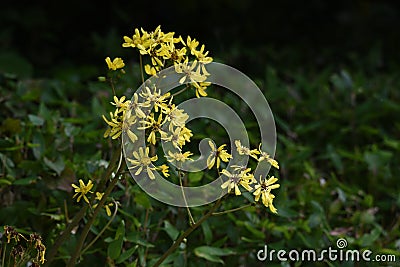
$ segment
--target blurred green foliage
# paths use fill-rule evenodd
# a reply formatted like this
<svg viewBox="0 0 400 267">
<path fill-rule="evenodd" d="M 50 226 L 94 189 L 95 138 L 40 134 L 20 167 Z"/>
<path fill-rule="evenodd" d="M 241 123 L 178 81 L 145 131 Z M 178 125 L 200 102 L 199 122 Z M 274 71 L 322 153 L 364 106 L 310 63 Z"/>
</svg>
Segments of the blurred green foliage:
<svg viewBox="0 0 400 267">
<path fill-rule="evenodd" d="M 272 249 L 323 249 L 335 245 L 338 238 L 346 238 L 350 249 L 370 249 L 375 254 L 393 254 L 400 258 L 400 185 L 400 152 L 400 85 L 398 55 L 392 53 L 398 46 L 397 30 L 398 10 L 385 3 L 365 1 L 366 5 L 348 4 L 346 0 L 324 5 L 315 4 L 311 13 L 306 13 L 307 6 L 294 6 L 284 0 L 279 8 L 255 9 L 251 0 L 238 5 L 208 1 L 199 12 L 196 5 L 188 3 L 179 7 L 195 14 L 205 14 L 207 9 L 214 10 L 210 16 L 212 27 L 195 28 L 200 35 L 212 42 L 211 54 L 217 61 L 227 63 L 249 75 L 265 93 L 275 117 L 278 136 L 276 157 L 281 167 L 278 175 L 281 185 L 275 201 L 279 214 L 275 216 L 253 206 L 234 213 L 208 218 L 165 262 L 165 266 L 220 266 L 223 261 L 228 266 L 290 266 L 278 262 L 270 263 L 257 261 L 256 253 L 266 245 Z M 124 35 L 132 29 L 125 25 L 140 26 L 141 21 L 116 4 L 102 5 L 96 9 L 85 3 L 63 2 L 63 13 L 49 11 L 59 9 L 59 5 L 21 9 L 4 7 L 0 21 L 12 26 L 0 29 L 0 119 L 0 226 L 11 225 L 24 233 L 37 232 L 42 235 L 44 244 L 50 249 L 56 238 L 80 207 L 72 198 L 71 184 L 82 178 L 89 178 L 98 182 L 110 159 L 111 142 L 102 137 L 106 127 L 100 116 L 110 110 L 111 93 L 109 88 L 95 79 L 105 71 L 104 56 L 125 56 L 120 47 L 120 25 L 124 25 Z M 151 266 L 167 249 L 188 224 L 185 210 L 164 205 L 151 198 L 136 185 L 125 173 L 112 195 L 121 205 L 116 217 L 100 239 L 87 251 L 78 266 Z M 116 92 L 131 96 L 140 81 L 137 61 L 127 62 L 127 76 Z M 81 224 L 60 249 L 58 257 L 50 266 L 64 266 L 76 243 Z M 100 12 L 109 29 L 98 21 L 84 23 L 77 19 L 69 28 L 69 17 L 78 5 L 86 5 L 76 13 L 83 18 L 86 10 Z M 248 110 L 234 97 L 218 90 L 214 92 L 210 94 L 228 103 L 244 117 L 249 118 Z M 225 133 L 206 122 L 195 122 L 193 129 L 205 129 L 205 136 L 212 134 L 223 141 Z M 109 219 L 104 212 L 96 221 L 90 232 L 89 240 L 96 236 Z M 191 33 L 197 21 L 176 26 L 172 22 L 166 27 L 182 34 Z M 311 263 L 303 262 L 294 266 L 360 266 L 351 262 L 333 262 Z M 230 198 L 222 204 L 221 210 L 236 208 L 248 203 L 242 198 Z M 257 124 L 246 122 L 250 135 L 254 135 L 253 146 L 257 146 Z M 171 16 L 160 7 L 153 16 L 169 22 Z M 206 207 L 193 208 L 193 215 L 197 218 L 206 211 Z M 290 7 L 290 15 L 284 16 L 288 21 L 282 22 L 280 10 Z M 203 177 L 192 173 L 189 178 L 197 186 Z M 227 5 L 226 18 L 217 22 L 223 5 Z M 256 20 L 247 23 L 242 18 L 251 11 Z M 325 10 L 334 10 L 325 24 Z M 147 10 L 147 3 L 143 2 L 136 10 Z M 64 33 L 63 38 L 56 34 L 55 28 Z M 302 21 L 299 31 L 291 30 Z M 315 20 L 303 19 L 313 13 Z M 119 25 L 111 23 L 118 18 Z M 266 42 L 262 35 L 271 38 Z M 147 19 L 149 12 L 143 12 Z"/>
<path fill-rule="evenodd" d="M 323 68 L 300 65 L 293 61 L 289 68 L 283 69 L 277 64 L 264 64 L 257 67 L 264 69 L 263 74 L 254 78 L 266 96 L 274 113 L 278 132 L 277 157 L 281 166 L 279 173 L 281 187 L 275 201 L 279 214 L 275 217 L 265 210 L 252 207 L 230 214 L 211 217 L 197 230 L 163 263 L 167 266 L 211 266 L 224 263 L 230 266 L 264 265 L 256 257 L 256 253 L 266 245 L 271 249 L 323 249 L 335 245 L 339 236 L 347 239 L 349 249 L 370 249 L 376 254 L 393 254 L 399 257 L 400 232 L 399 225 L 400 200 L 398 178 L 400 174 L 400 123 L 396 119 L 400 111 L 400 98 L 398 68 L 384 68 L 375 60 L 380 57 L 378 48 L 364 58 L 350 54 L 350 64 Z M 100 117 L 109 110 L 110 90 L 103 84 L 87 77 L 96 74 L 89 68 L 70 70 L 55 70 L 58 79 L 28 79 L 27 72 L 30 68 L 17 67 L 16 71 L 2 72 L 0 77 L 1 103 L 0 149 L 1 167 L 0 186 L 1 198 L 0 221 L 2 225 L 12 225 L 27 232 L 34 231 L 43 235 L 45 245 L 49 247 L 80 206 L 72 201 L 71 183 L 87 176 L 97 182 L 110 157 L 110 141 L 102 138 L 105 126 Z M 122 204 L 116 217 L 101 238 L 86 253 L 78 266 L 121 266 L 152 265 L 188 225 L 184 209 L 167 206 L 152 199 L 137 186 L 127 174 L 111 195 Z M 126 81 L 117 88 L 118 92 L 129 96 L 139 81 L 136 62 L 127 67 Z M 51 266 L 62 266 L 64 261 L 73 250 L 76 239 L 74 234 L 60 249 L 58 259 Z M 222 99 L 246 116 L 247 112 L 234 97 L 209 89 L 211 95 Z M 230 198 L 223 202 L 221 211 L 246 205 L 244 198 Z M 92 239 L 110 218 L 104 214 L 96 220 L 91 230 Z M 265 49 L 265 53 L 278 61 L 286 57 L 277 51 Z M 350 262 L 332 262 L 319 265 L 344 266 L 357 266 Z M 198 218 L 207 208 L 193 208 L 193 215 Z M 16 66 L 26 66 L 20 56 L 13 55 Z M 249 133 L 258 131 L 256 124 L 247 122 Z M 224 131 L 212 131 L 216 138 L 223 138 Z M 257 61 L 257 52 L 247 54 L 250 59 Z M 202 179 L 193 174 L 193 185 Z M 301 266 L 315 266 L 319 264 L 303 262 Z M 258 140 L 251 140 L 254 147 Z"/>
</svg>

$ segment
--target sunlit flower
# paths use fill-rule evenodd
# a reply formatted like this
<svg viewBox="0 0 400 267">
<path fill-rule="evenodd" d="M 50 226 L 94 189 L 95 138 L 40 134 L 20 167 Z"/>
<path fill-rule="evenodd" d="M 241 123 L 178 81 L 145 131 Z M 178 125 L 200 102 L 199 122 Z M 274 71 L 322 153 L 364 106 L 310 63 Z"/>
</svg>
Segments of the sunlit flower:
<svg viewBox="0 0 400 267">
<path fill-rule="evenodd" d="M 149 75 L 154 76 L 156 75 L 158 71 L 155 67 L 151 66 L 148 64 L 147 63 L 144 67 L 145 73 Z"/>
<path fill-rule="evenodd" d="M 148 33 L 142 29 L 141 30 L 142 33 L 140 33 L 139 29 L 135 28 L 135 33 L 132 37 L 132 38 L 125 36 L 123 38 L 125 42 L 121 45 L 124 47 L 136 47 L 140 49 L 146 50 L 150 42 L 148 40 L 150 37 Z"/>
<path fill-rule="evenodd" d="M 196 57 L 197 57 L 198 61 L 204 65 L 205 64 L 207 64 L 213 61 L 212 57 L 209 57 L 208 55 L 209 51 L 205 52 L 204 51 L 205 47 L 204 43 L 201 47 L 201 49 L 197 51 L 196 49 L 193 53 Z"/>
<path fill-rule="evenodd" d="M 107 120 L 105 116 L 103 114 L 102 116 L 103 120 L 110 126 L 106 131 L 104 134 L 104 138 L 111 137 L 114 139 L 118 138 L 121 135 L 122 131 L 122 116 L 118 114 L 118 109 L 116 109 L 114 113 L 110 112 L 110 120 Z"/>
<path fill-rule="evenodd" d="M 154 167 L 150 167 L 151 164 L 158 159 L 157 155 L 156 155 L 152 157 L 149 156 L 149 147 L 146 147 L 144 150 L 141 146 L 138 151 L 139 152 L 135 151 L 134 150 L 133 155 L 135 159 L 127 158 L 128 161 L 133 165 L 128 168 L 131 169 L 137 168 L 135 175 L 139 175 L 142 171 L 143 170 L 145 170 L 151 179 L 155 179 L 155 177 L 152 171 L 156 170 L 155 169 Z"/>
<path fill-rule="evenodd" d="M 200 83 L 195 83 L 194 86 L 196 90 L 196 97 L 198 98 L 202 97 L 207 96 L 207 93 L 205 91 L 210 84 L 211 86 L 211 82 L 198 82 Z"/>
<path fill-rule="evenodd" d="M 161 44 L 161 45 L 160 49 L 157 51 L 159 56 L 160 56 L 164 59 L 169 59 L 175 62 L 179 62 L 183 61 L 186 57 L 186 53 L 187 53 L 186 47 L 179 49 L 175 47 L 174 43 L 170 42 L 171 43 L 167 43 Z"/>
<path fill-rule="evenodd" d="M 156 144 L 156 132 L 160 133 L 162 139 L 166 134 L 162 129 L 162 126 L 164 122 L 162 117 L 162 113 L 160 113 L 158 118 L 156 121 L 154 118 L 154 113 L 152 113 L 144 120 L 143 120 L 139 122 L 143 125 L 137 128 L 140 130 L 150 129 L 150 133 L 146 141 L 154 145 Z"/>
<path fill-rule="evenodd" d="M 218 149 L 216 147 L 212 141 L 208 141 L 209 145 L 210 146 L 212 151 L 207 159 L 207 165 L 210 170 L 214 165 L 216 161 L 218 170 L 220 166 L 220 161 L 227 162 L 230 160 L 228 159 L 233 157 L 223 148 L 227 145 L 225 144 L 221 145 Z"/>
<path fill-rule="evenodd" d="M 207 79 L 206 75 L 201 73 L 201 68 L 196 68 L 197 64 L 196 60 L 190 63 L 189 64 L 188 59 L 187 59 L 182 63 L 177 63 L 173 66 L 175 66 L 175 71 L 180 74 L 184 74 L 184 76 L 180 78 L 179 83 L 182 84 L 187 80 L 192 83 L 196 83 L 203 82 Z"/>
<path fill-rule="evenodd" d="M 265 160 L 269 163 L 274 167 L 277 169 L 279 169 L 279 165 L 278 163 L 275 159 L 271 158 L 269 154 L 263 151 L 261 151 L 261 145 L 260 143 L 259 149 L 260 157 L 258 159 L 259 163 L 260 162 L 264 160 Z"/>
<path fill-rule="evenodd" d="M 116 106 L 118 112 L 125 111 L 128 107 L 130 104 L 130 100 L 124 100 L 127 98 L 124 96 L 122 96 L 119 100 L 118 97 L 114 96 L 114 98 L 113 96 L 114 102 L 109 102 L 113 105 Z"/>
<path fill-rule="evenodd" d="M 192 40 L 190 36 L 188 36 L 187 39 L 186 44 L 190 51 L 193 56 L 195 52 L 197 47 L 199 44 L 199 42 L 195 39 Z"/>
<path fill-rule="evenodd" d="M 165 111 L 166 107 L 165 103 L 171 94 L 169 92 L 165 94 L 162 95 L 160 90 L 155 87 L 154 87 L 153 91 L 148 87 L 146 86 L 144 90 L 140 93 L 140 96 L 144 98 L 146 102 L 150 104 L 154 104 L 154 109 L 156 113 L 160 109 Z"/>
<path fill-rule="evenodd" d="M 272 189 L 275 189 L 280 187 L 280 185 L 274 183 L 278 181 L 278 179 L 273 176 L 267 180 L 266 179 L 262 179 L 261 175 L 259 183 L 255 186 L 255 192 L 254 190 L 253 194 L 255 197 L 255 201 L 259 201 L 259 200 L 261 196 L 262 203 L 267 207 L 269 207 L 270 211 L 274 213 L 278 213 L 276 209 L 273 205 L 273 200 L 275 197 L 271 192 Z"/>
<path fill-rule="evenodd" d="M 144 111 L 143 112 L 143 108 L 147 108 L 151 105 L 149 101 L 147 101 L 139 102 L 139 95 L 136 93 L 134 93 L 133 98 L 133 100 L 131 100 L 129 109 L 133 110 L 135 115 L 137 117 L 142 119 L 146 117 L 146 115 Z"/>
<path fill-rule="evenodd" d="M 112 62 L 110 58 L 111 57 L 107 57 L 105 60 L 107 64 L 109 69 L 112 70 L 116 70 L 120 68 L 123 68 L 125 65 L 122 59 L 117 57 L 118 58 L 115 58 Z"/>
<path fill-rule="evenodd" d="M 186 144 L 184 143 L 186 142 L 190 142 L 190 138 L 193 136 L 192 132 L 189 128 L 185 127 L 182 127 L 180 133 L 180 137 L 181 135 L 182 139 L 181 138 L 179 144 L 181 147 Z"/>
<path fill-rule="evenodd" d="M 107 203 L 109 204 L 105 204 L 104 207 L 106 211 L 107 216 L 111 216 L 112 213 L 111 212 L 110 207 L 114 206 L 113 205 L 113 203 Z M 101 200 L 103 197 L 104 193 L 96 192 L 96 195 L 95 200 L 101 201 Z M 93 205 L 94 210 L 96 208 L 98 204 L 94 204 L 96 205 Z"/>
<path fill-rule="evenodd" d="M 173 104 L 172 104 L 166 113 L 166 116 L 165 120 L 171 122 L 171 125 L 179 127 L 181 127 L 185 126 L 186 121 L 188 120 L 189 116 L 187 113 L 185 113 L 183 109 L 179 109 Z"/>
<path fill-rule="evenodd" d="M 254 178 L 252 174 L 250 174 L 251 168 L 236 168 L 232 167 L 234 169 L 231 173 L 225 169 L 224 169 L 220 172 L 227 177 L 228 177 L 228 180 L 221 185 L 222 190 L 223 189 L 228 188 L 228 193 L 230 193 L 233 189 L 235 194 L 236 195 L 241 195 L 241 192 L 239 188 L 239 185 L 243 186 L 246 190 L 251 191 L 252 189 L 250 185 L 254 182 Z"/>
<path fill-rule="evenodd" d="M 169 177 L 170 176 L 169 171 L 169 166 L 168 166 L 165 164 L 162 165 L 155 168 L 163 173 L 162 174 L 166 177 Z"/>
<path fill-rule="evenodd" d="M 188 160 L 193 160 L 188 157 L 194 154 L 189 151 L 183 153 L 181 152 L 177 152 L 173 153 L 170 151 L 168 151 L 168 155 L 166 157 L 168 161 L 172 163 L 175 162 L 179 163 L 180 162 L 184 162 Z"/>
<path fill-rule="evenodd" d="M 131 130 L 131 126 L 135 124 L 136 124 L 137 120 L 135 115 L 131 115 L 132 111 L 133 110 L 127 110 L 125 113 L 123 122 L 122 127 L 122 131 L 127 134 L 127 135 L 132 142 L 134 142 L 139 139 L 138 138 L 136 134 Z"/>
<path fill-rule="evenodd" d="M 74 199 L 78 194 L 77 202 L 80 202 L 80 199 L 83 197 L 85 201 L 85 202 L 89 203 L 89 201 L 86 195 L 89 193 L 93 193 L 91 190 L 93 186 L 93 184 L 91 180 L 89 180 L 87 185 L 84 184 L 83 180 L 80 179 L 79 182 L 79 186 L 72 184 L 72 187 L 75 188 L 75 193 L 73 197 Z"/>
<path fill-rule="evenodd" d="M 241 155 L 247 155 L 253 157 L 254 159 L 258 159 L 256 155 L 261 153 L 259 151 L 255 149 L 251 150 L 248 148 L 244 146 L 242 146 L 240 140 L 235 140 L 235 144 L 237 149 L 237 152 Z"/>
</svg>

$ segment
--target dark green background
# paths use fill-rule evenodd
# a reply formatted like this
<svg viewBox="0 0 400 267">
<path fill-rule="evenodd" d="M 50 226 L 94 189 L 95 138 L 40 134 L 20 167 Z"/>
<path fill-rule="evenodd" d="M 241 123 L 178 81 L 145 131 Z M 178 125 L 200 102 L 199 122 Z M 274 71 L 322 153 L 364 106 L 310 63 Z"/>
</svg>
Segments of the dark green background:
<svg viewBox="0 0 400 267">
<path fill-rule="evenodd" d="M 35 66 L 34 74 L 38 76 L 50 74 L 56 68 L 61 66 L 94 65 L 101 64 L 105 54 L 119 53 L 123 35 L 130 35 L 137 26 L 150 30 L 161 24 L 164 31 L 173 31 L 184 36 L 191 35 L 207 45 L 213 56 L 217 56 L 227 63 L 233 63 L 240 68 L 251 68 L 257 71 L 256 64 L 273 60 L 264 49 L 268 46 L 280 51 L 287 47 L 295 47 L 299 53 L 288 58 L 295 58 L 299 64 L 314 64 L 322 66 L 345 59 L 349 53 L 366 54 L 372 49 L 381 49 L 384 60 L 397 61 L 399 57 L 397 52 L 400 44 L 398 29 L 400 25 L 399 3 L 395 1 L 306 1 L 308 2 L 283 0 L 279 1 L 215 1 L 209 0 L 195 1 L 86 1 L 70 0 L 72 1 L 21 1 L 11 4 L 2 4 L 0 15 L 0 50 L 5 51 L 15 51 Z M 259 62 L 250 61 L 246 55 L 249 51 L 258 54 Z"/>
</svg>

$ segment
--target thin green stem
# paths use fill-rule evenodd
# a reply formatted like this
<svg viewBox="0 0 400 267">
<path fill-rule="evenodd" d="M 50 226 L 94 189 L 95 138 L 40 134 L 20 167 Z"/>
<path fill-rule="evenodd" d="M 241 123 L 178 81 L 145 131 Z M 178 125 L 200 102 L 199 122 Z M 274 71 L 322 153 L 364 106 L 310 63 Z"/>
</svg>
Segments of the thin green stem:
<svg viewBox="0 0 400 267">
<path fill-rule="evenodd" d="M 87 204 L 80 209 L 80 210 L 74 217 L 72 221 L 68 224 L 66 228 L 62 233 L 56 240 L 51 249 L 47 255 L 47 258 L 44 266 L 50 266 L 50 264 L 54 259 L 60 246 L 67 240 L 71 233 L 73 229 L 80 221 L 84 216 L 85 215 L 88 208 Z"/>
<path fill-rule="evenodd" d="M 105 226 L 102 229 L 90 243 L 82 250 L 80 254 L 82 255 L 83 254 L 97 241 L 108 227 L 111 224 L 115 217 L 117 213 L 118 209 L 118 204 L 115 200 L 114 202 L 115 208 L 114 212 L 112 216 Z"/>
<path fill-rule="evenodd" d="M 188 89 L 189 88 L 191 87 L 189 85 L 188 87 L 188 83 L 184 88 L 173 94 L 169 97 L 167 99 L 171 97 L 174 97 L 182 93 Z"/>
<path fill-rule="evenodd" d="M 183 186 L 182 182 L 182 178 L 180 174 L 179 176 L 180 186 L 184 200 L 186 208 L 188 213 L 190 224 L 191 225 L 195 224 L 195 221 L 190 211 L 190 208 L 188 206 L 186 197 Z"/>
<path fill-rule="evenodd" d="M 4 246 L 2 256 L 2 263 L 1 267 L 5 267 L 4 263 L 5 261 L 5 254 L 7 245 L 5 241 L 4 244 Z"/>
<path fill-rule="evenodd" d="M 207 219 L 211 216 L 214 211 L 218 208 L 221 203 L 222 198 L 220 198 L 203 217 L 200 218 L 199 221 L 192 225 L 178 238 L 153 266 L 154 267 L 160 266 L 161 263 L 177 248 L 184 239 L 188 236 L 196 229 Z"/>
<path fill-rule="evenodd" d="M 122 164 L 120 169 L 118 170 L 117 171 L 115 178 L 111 181 L 104 194 L 102 198 L 95 209 L 92 216 L 91 216 L 83 229 L 80 237 L 76 246 L 75 250 L 70 259 L 67 265 L 67 267 L 71 267 L 75 266 L 75 264 L 79 256 L 87 236 L 89 232 L 91 227 L 100 211 L 103 207 L 105 203 L 107 198 L 110 194 L 114 188 L 119 179 L 118 178 L 119 174 L 123 167 L 125 167 L 125 164 Z"/>
<path fill-rule="evenodd" d="M 143 61 L 141 53 L 139 58 L 140 64 L 140 68 L 142 83 L 144 83 L 144 79 L 143 66 Z"/>
<path fill-rule="evenodd" d="M 50 266 L 50 264 L 54 259 L 60 246 L 67 240 L 70 235 L 73 228 L 79 223 L 86 213 L 88 206 L 84 205 L 80 210 L 74 217 L 72 221 L 68 224 L 66 228 L 60 236 L 56 240 L 48 254 L 46 262 L 44 267 Z M 121 148 L 119 145 L 115 152 L 111 158 L 110 162 L 106 170 L 103 174 L 100 183 L 98 187 L 101 192 L 103 187 L 103 186 L 111 175 L 115 167 L 121 153 Z"/>
<path fill-rule="evenodd" d="M 116 96 L 116 90 L 115 92 L 114 82 L 112 78 L 110 78 L 110 83 L 112 90 L 114 96 Z"/>
<path fill-rule="evenodd" d="M 229 213 L 241 210 L 254 205 L 253 203 L 249 203 L 251 204 L 244 205 L 244 206 L 232 209 L 223 211 L 221 212 L 215 212 L 211 215 L 216 216 L 223 215 Z"/>
</svg>

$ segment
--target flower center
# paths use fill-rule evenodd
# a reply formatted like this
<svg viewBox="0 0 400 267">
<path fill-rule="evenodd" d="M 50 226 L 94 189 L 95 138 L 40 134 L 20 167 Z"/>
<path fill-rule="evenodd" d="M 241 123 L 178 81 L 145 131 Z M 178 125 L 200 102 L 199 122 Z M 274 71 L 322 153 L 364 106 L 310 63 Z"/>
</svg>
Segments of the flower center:
<svg viewBox="0 0 400 267">
<path fill-rule="evenodd" d="M 144 165 L 150 165 L 151 163 L 151 159 L 148 157 L 143 157 L 141 160 L 141 164 Z"/>
</svg>

